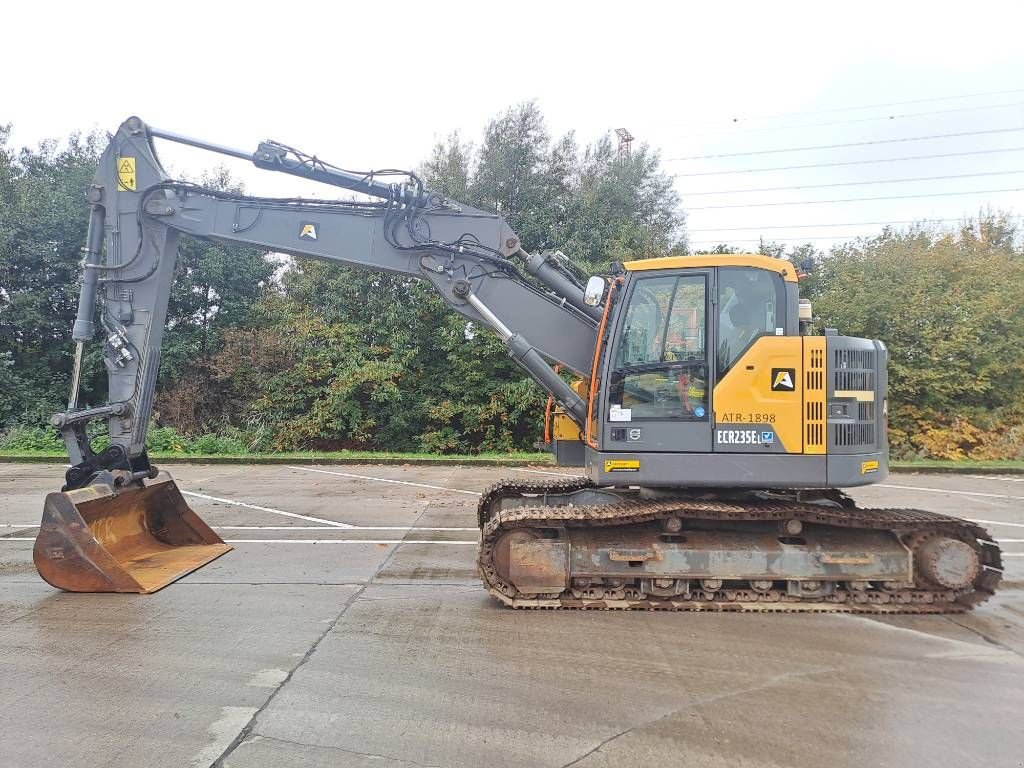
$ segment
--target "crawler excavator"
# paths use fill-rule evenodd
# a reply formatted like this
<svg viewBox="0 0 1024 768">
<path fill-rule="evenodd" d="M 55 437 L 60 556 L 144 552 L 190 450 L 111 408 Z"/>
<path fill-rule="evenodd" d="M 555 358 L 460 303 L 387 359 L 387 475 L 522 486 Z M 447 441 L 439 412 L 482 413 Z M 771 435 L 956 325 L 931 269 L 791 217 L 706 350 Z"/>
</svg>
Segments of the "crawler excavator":
<svg viewBox="0 0 1024 768">
<path fill-rule="evenodd" d="M 554 399 L 549 445 L 559 465 L 585 467 L 577 476 L 497 483 L 484 491 L 478 507 L 480 575 L 489 594 L 508 607 L 945 613 L 967 610 L 992 594 L 1001 576 L 1000 549 L 983 528 L 964 520 L 920 510 L 857 508 L 841 489 L 882 481 L 888 471 L 886 347 L 879 341 L 811 331 L 808 306 L 799 299 L 797 270 L 788 261 L 757 255 L 657 257 L 614 265 L 609 275 L 581 276 L 559 252 L 528 253 L 503 218 L 429 191 L 413 173 L 349 171 L 280 143 L 266 140 L 251 153 L 160 130 L 133 116 L 122 124 L 106 148 L 87 196 L 90 214 L 79 307 L 72 336 L 77 345 L 69 407 L 52 418 L 70 453 L 65 487 L 47 496 L 33 560 L 50 584 L 69 591 L 154 592 L 231 549 L 191 510 L 170 476 L 151 464 L 145 448 L 179 234 L 408 276 L 427 281 L 456 313 L 500 336 L 513 360 Z M 245 197 L 170 178 L 155 155 L 155 139 L 185 144 L 347 190 L 349 200 Z M 84 344 L 102 343 L 109 393 L 104 405 L 79 405 L 79 383 Z M 86 426 L 97 418 L 107 421 L 110 447 L 94 451 Z"/>
</svg>

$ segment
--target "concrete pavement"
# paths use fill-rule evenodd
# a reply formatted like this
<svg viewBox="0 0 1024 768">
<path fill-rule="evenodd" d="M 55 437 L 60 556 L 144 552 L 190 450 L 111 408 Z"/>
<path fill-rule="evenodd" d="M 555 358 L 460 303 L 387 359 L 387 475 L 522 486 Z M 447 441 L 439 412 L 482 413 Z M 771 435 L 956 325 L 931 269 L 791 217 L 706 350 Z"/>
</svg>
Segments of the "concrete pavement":
<svg viewBox="0 0 1024 768">
<path fill-rule="evenodd" d="M 153 596 L 62 594 L 39 580 L 30 561 L 43 494 L 60 486 L 61 466 L 0 464 L 0 766 L 345 766 L 883 766 L 1019 766 L 1024 756 L 1024 483 L 1021 478 L 901 475 L 853 494 L 865 505 L 912 506 L 984 520 L 1008 553 L 1006 585 L 1001 594 L 971 615 L 874 618 L 842 616 L 508 611 L 484 594 L 474 573 L 476 492 L 499 477 L 526 471 L 473 467 L 399 467 L 178 466 L 171 469 L 194 509 L 237 549 Z"/>
</svg>

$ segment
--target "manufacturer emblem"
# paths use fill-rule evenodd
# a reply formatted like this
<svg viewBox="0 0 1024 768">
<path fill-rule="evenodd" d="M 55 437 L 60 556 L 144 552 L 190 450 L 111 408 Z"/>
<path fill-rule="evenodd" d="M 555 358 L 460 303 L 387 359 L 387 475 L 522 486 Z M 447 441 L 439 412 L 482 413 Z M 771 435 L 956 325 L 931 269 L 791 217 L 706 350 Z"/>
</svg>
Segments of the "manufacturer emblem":
<svg viewBox="0 0 1024 768">
<path fill-rule="evenodd" d="M 771 391 L 795 391 L 795 386 L 796 372 L 794 368 L 773 368 L 771 371 Z"/>
<path fill-rule="evenodd" d="M 310 222 L 300 222 L 300 228 L 299 239 L 304 239 L 316 241 L 318 238 L 318 233 L 317 224 Z"/>
</svg>

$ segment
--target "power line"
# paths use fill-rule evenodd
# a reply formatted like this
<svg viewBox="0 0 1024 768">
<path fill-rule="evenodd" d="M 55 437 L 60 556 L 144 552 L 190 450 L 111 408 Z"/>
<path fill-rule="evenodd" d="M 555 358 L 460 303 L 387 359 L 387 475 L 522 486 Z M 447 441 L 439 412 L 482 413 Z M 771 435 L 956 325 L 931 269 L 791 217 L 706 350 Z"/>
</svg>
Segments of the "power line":
<svg viewBox="0 0 1024 768">
<path fill-rule="evenodd" d="M 696 240 L 686 240 L 690 244 L 727 243 L 758 243 L 764 240 L 771 242 L 775 240 L 784 241 L 839 240 L 854 240 L 858 238 L 866 238 L 875 237 L 881 232 L 852 232 L 848 234 L 819 234 L 812 232 L 793 232 L 786 234 L 773 234 L 768 238 L 763 237 L 757 238 L 703 238 Z M 933 221 L 958 221 L 962 219 L 933 219 Z M 713 229 L 692 229 L 689 231 L 716 231 Z M 739 227 L 747 230 L 753 227 Z M 730 231 L 726 227 L 720 231 Z M 831 226 L 828 224 L 821 224 L 821 226 Z M 778 227 L 763 227 L 767 229 Z"/>
<path fill-rule="evenodd" d="M 827 188 L 881 184 L 916 182 L 1007 175 L 1024 173 L 1024 169 L 935 176 L 884 180 L 842 182 L 822 184 L 790 186 L 767 188 L 753 188 L 730 190 L 691 192 L 679 193 L 684 197 L 733 194 Z"/>
<path fill-rule="evenodd" d="M 816 240 L 847 240 L 873 236 L 863 233 L 858 234 L 836 235 L 826 235 L 822 236 L 812 235 L 801 235 L 794 237 L 790 237 L 778 236 L 777 240 L 801 240 L 805 241 Z M 713 239 L 689 240 L 688 244 L 720 244 L 737 243 L 774 242 L 765 238 L 729 238 L 725 239 Z"/>
<path fill-rule="evenodd" d="M 982 135 L 1024 131 L 1024 127 L 1014 127 L 965 132 L 876 140 L 840 144 L 807 146 L 743 152 L 667 158 L 667 160 L 674 161 L 721 158 L 760 155 L 826 149 L 828 149 L 898 143 L 957 137 Z"/>
<path fill-rule="evenodd" d="M 1024 93 L 1024 89 L 1005 90 L 907 100 L 873 104 L 806 111 L 800 111 L 743 117 L 723 118 L 678 125 L 682 127 L 689 125 L 697 126 L 706 125 L 716 125 L 725 122 L 737 123 L 741 120 L 762 120 L 777 119 L 788 117 L 824 114 L 832 114 L 841 112 L 928 103 L 963 99 Z"/>
<path fill-rule="evenodd" d="M 951 109 L 881 115 L 829 121 L 753 127 L 738 129 L 745 132 L 772 131 L 813 127 L 822 127 L 840 125 L 857 124 L 885 120 L 890 121 L 900 119 L 998 109 L 1013 108 L 1020 108 L 1024 106 L 1020 101 L 1000 104 L 950 108 Z M 721 135 L 722 131 L 703 131 L 699 133 L 689 133 L 687 137 L 692 137 L 712 135 Z"/>
<path fill-rule="evenodd" d="M 963 220 L 961 216 L 957 218 L 933 219 L 920 220 L 922 219 L 890 221 L 854 222 L 836 223 L 808 224 L 773 225 L 738 227 L 724 227 L 693 229 L 688 228 L 686 232 L 715 232 L 778 229 L 794 229 L 818 227 L 874 226 L 901 224 L 958 222 Z"/>
<path fill-rule="evenodd" d="M 701 210 L 747 208 L 756 207 L 772 207 L 792 205 L 806 205 L 868 201 L 910 199 L 992 193 L 1024 191 L 1024 186 L 1015 188 L 1009 188 L 922 194 L 839 199 L 806 201 L 794 201 L 763 203 L 747 203 L 694 207 L 687 207 L 687 211 Z"/>
<path fill-rule="evenodd" d="M 837 167 L 932 159 L 1024 151 L 1024 146 L 1020 147 L 1004 148 L 947 153 L 864 160 L 809 164 L 748 169 L 698 172 L 694 173 L 673 174 L 676 178 L 739 174 L 833 167 Z"/>
</svg>

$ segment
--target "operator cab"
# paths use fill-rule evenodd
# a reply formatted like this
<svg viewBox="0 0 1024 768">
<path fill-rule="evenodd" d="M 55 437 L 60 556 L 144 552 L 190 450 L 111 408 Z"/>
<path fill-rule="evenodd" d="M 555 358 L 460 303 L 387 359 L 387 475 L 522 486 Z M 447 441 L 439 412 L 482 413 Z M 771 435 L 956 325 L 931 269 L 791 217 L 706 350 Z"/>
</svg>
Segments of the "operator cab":
<svg viewBox="0 0 1024 768">
<path fill-rule="evenodd" d="M 792 266 L 782 260 L 752 256 L 678 257 L 629 262 L 618 309 L 603 400 L 607 421 L 602 431 L 602 445 L 619 449 L 624 443 L 637 450 L 704 452 L 713 451 L 714 388 L 761 337 L 797 334 L 795 317 L 790 328 L 784 273 L 795 275 Z"/>
<path fill-rule="evenodd" d="M 658 258 L 627 263 L 608 320 L 610 325 L 593 403 L 590 430 L 575 453 L 590 477 L 601 484 L 622 485 L 752 487 L 847 487 L 877 481 L 887 462 L 884 428 L 885 352 L 879 342 L 836 336 L 802 335 L 796 269 L 790 262 L 761 255 L 738 254 Z"/>
</svg>

